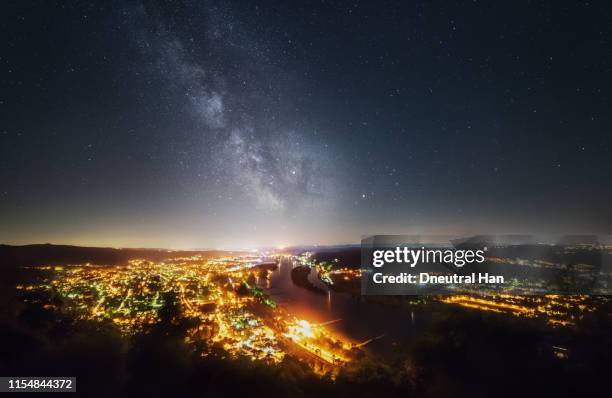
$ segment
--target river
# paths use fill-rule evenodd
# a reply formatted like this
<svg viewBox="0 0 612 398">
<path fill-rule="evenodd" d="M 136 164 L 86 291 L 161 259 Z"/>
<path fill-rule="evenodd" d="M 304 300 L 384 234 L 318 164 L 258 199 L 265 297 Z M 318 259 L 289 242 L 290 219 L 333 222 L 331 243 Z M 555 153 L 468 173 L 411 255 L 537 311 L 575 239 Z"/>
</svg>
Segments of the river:
<svg viewBox="0 0 612 398">
<path fill-rule="evenodd" d="M 431 312 L 415 312 L 402 307 L 365 302 L 359 298 L 346 293 L 340 293 L 329 290 L 318 278 L 313 270 L 309 275 L 309 281 L 325 290 L 326 294 L 319 294 L 307 289 L 295 285 L 291 279 L 292 261 L 286 258 L 280 261 L 278 269 L 272 272 L 268 281 L 262 278 L 258 279 L 258 285 L 265 290 L 279 305 L 298 317 L 314 323 L 321 323 L 341 319 L 340 321 L 327 325 L 327 329 L 350 341 L 358 343 L 381 335 L 385 336 L 363 348 L 378 355 L 392 352 L 395 346 L 408 342 L 421 331 L 430 321 L 432 316 Z"/>
</svg>

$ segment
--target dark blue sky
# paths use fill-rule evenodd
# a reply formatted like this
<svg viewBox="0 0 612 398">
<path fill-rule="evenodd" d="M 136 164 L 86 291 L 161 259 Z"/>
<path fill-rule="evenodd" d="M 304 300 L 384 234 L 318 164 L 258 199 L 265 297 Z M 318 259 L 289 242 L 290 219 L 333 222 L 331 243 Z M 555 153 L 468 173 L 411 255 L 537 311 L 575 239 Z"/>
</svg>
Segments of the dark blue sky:
<svg viewBox="0 0 612 398">
<path fill-rule="evenodd" d="M 612 117 L 612 8 L 608 2 L 483 2 L 479 1 L 393 2 L 92 2 L 16 1 L 1 4 L 2 51 L 0 57 L 0 241 L 7 243 L 49 242 L 123 246 L 220 247 L 356 242 L 362 235 L 376 233 L 610 233 L 612 228 Z"/>
</svg>

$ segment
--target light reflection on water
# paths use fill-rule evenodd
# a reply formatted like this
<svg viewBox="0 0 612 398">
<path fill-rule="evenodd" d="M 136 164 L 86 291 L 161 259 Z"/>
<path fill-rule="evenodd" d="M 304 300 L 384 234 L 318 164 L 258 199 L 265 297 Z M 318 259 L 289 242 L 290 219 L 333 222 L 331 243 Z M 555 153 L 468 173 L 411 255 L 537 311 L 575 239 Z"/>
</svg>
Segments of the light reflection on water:
<svg viewBox="0 0 612 398">
<path fill-rule="evenodd" d="M 325 294 L 319 294 L 307 289 L 294 285 L 291 279 L 292 262 L 284 258 L 279 264 L 279 268 L 271 273 L 268 281 L 260 280 L 259 286 L 266 290 L 277 303 L 299 318 L 305 319 L 315 323 L 321 323 L 339 319 L 343 320 L 326 326 L 330 330 L 353 342 L 360 342 L 384 334 L 385 337 L 367 346 L 368 350 L 383 353 L 392 349 L 394 343 L 398 344 L 406 343 L 428 323 L 432 314 L 420 312 L 416 313 L 406 308 L 364 302 L 359 296 L 354 297 L 349 294 L 335 292 L 327 289 L 313 271 L 308 278 L 313 284 L 326 290 Z"/>
</svg>

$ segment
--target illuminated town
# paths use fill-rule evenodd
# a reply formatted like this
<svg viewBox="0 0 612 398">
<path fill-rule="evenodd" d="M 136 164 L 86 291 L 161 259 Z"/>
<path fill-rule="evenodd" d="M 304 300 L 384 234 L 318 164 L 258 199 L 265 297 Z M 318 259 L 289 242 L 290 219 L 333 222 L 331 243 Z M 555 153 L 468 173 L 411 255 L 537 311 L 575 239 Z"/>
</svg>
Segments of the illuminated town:
<svg viewBox="0 0 612 398">
<path fill-rule="evenodd" d="M 53 266 L 37 267 L 38 271 L 49 271 L 51 276 L 38 285 L 19 285 L 16 289 L 27 292 L 45 291 L 62 299 L 61 309 L 54 304 L 45 304 L 45 309 L 65 311 L 76 319 L 113 323 L 124 335 L 133 335 L 160 321 L 161 313 L 169 297 L 176 297 L 182 319 L 195 320 L 195 325 L 188 330 L 185 341 L 200 349 L 203 356 L 208 355 L 212 347 L 219 346 L 231 356 L 242 356 L 277 364 L 289 353 L 301 359 L 319 373 L 332 373 L 358 353 L 359 347 L 328 332 L 323 325 L 296 318 L 281 308 L 261 289 L 256 286 L 256 279 L 269 277 L 270 272 L 277 267 L 277 260 L 264 261 L 257 256 L 225 257 L 206 259 L 197 256 L 186 258 L 176 258 L 162 262 L 131 260 L 127 265 L 114 267 L 86 265 L 76 266 Z"/>
<path fill-rule="evenodd" d="M 41 293 L 47 298 L 43 305 L 44 310 L 62 312 L 74 319 L 113 324 L 125 337 L 145 332 L 167 316 L 171 322 L 190 321 L 183 339 L 203 357 L 221 352 L 230 357 L 244 357 L 272 364 L 281 362 L 288 355 L 300 360 L 320 375 L 328 374 L 334 377 L 343 366 L 366 353 L 361 348 L 370 342 L 384 336 L 373 337 L 361 343 L 355 342 L 331 332 L 326 326 L 339 320 L 330 320 L 320 323 L 297 317 L 275 302 L 266 291 L 270 286 L 270 276 L 284 260 L 295 270 L 301 268 L 314 275 L 331 290 L 358 295 L 362 270 L 340 266 L 337 261 L 319 263 L 313 259 L 313 253 L 306 252 L 296 255 L 274 253 L 207 257 L 197 255 L 157 261 L 135 259 L 122 266 L 75 265 L 28 267 L 41 272 L 39 283 L 18 285 L 24 301 L 33 301 L 36 293 Z M 553 327 L 568 327 L 576 324 L 588 313 L 596 310 L 596 303 L 588 296 L 528 295 L 463 292 L 454 294 L 428 297 L 415 301 L 422 306 L 458 306 L 478 311 L 496 313 L 530 319 L 539 319 Z M 174 312 L 168 313 L 168 308 L 174 308 Z"/>
</svg>

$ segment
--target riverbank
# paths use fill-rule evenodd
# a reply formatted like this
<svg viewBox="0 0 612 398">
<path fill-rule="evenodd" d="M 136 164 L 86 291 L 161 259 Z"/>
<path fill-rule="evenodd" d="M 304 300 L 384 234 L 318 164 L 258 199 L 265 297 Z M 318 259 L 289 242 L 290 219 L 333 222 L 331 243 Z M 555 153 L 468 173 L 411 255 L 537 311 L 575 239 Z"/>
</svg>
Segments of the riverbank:
<svg viewBox="0 0 612 398">
<path fill-rule="evenodd" d="M 309 281 L 308 276 L 311 272 L 311 268 L 306 266 L 299 266 L 291 269 L 291 278 L 293 283 L 298 286 L 309 290 L 315 293 L 320 294 L 326 294 L 326 291 L 316 286 Z"/>
</svg>

